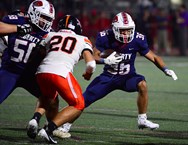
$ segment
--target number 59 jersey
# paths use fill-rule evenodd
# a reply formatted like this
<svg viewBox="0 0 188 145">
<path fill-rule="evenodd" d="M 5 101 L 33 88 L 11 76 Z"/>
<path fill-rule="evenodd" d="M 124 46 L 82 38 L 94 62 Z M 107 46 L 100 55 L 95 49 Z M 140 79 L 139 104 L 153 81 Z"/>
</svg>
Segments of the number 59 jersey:
<svg viewBox="0 0 188 145">
<path fill-rule="evenodd" d="M 78 35 L 74 32 L 70 30 L 64 29 L 63 29 L 58 32 L 52 32 L 48 33 L 48 35 L 45 40 L 49 45 L 49 49 L 47 54 L 45 58 L 43 60 L 41 64 L 38 69 L 37 73 L 50 73 L 62 76 L 62 77 L 66 78 L 66 77 L 69 72 L 73 72 L 74 65 L 77 64 L 81 57 L 84 50 L 88 50 L 92 52 L 92 45 L 90 41 L 87 37 L 80 35 Z"/>
</svg>

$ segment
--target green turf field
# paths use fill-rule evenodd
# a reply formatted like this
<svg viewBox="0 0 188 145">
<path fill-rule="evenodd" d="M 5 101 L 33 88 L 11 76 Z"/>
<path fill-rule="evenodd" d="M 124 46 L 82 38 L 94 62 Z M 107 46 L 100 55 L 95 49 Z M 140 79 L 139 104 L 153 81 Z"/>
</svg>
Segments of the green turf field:
<svg viewBox="0 0 188 145">
<path fill-rule="evenodd" d="M 85 110 L 81 117 L 76 121 L 71 130 L 72 137 L 69 139 L 57 139 L 58 144 L 69 145 L 188 145 L 188 69 L 188 58 L 176 57 L 164 57 L 166 64 L 176 72 L 179 78 L 177 81 L 173 81 L 171 78 L 167 77 L 150 62 L 144 58 L 138 57 L 136 63 L 137 72 L 143 74 L 147 79 L 149 91 L 149 97 L 148 116 L 150 120 L 160 124 L 159 130 L 151 131 L 147 129 L 143 130 L 139 130 L 137 127 L 137 108 L 136 103 L 137 93 L 127 93 L 120 91 L 113 92 L 103 99 L 95 103 Z M 7 100 L 0 105 L 0 145 L 22 145 L 29 144 L 36 145 L 45 143 L 38 138 L 35 140 L 31 140 L 27 137 L 25 128 L 33 113 L 36 99 L 24 90 L 20 88 L 18 88 L 11 94 Z M 81 77 L 82 73 L 85 68 L 82 61 L 75 67 L 75 75 L 84 90 L 89 83 Z M 102 70 L 102 66 L 99 65 L 94 76 L 98 75 Z M 41 121 L 41 127 L 45 120 L 44 116 Z M 64 101 L 61 99 L 61 106 L 65 105 Z"/>
</svg>

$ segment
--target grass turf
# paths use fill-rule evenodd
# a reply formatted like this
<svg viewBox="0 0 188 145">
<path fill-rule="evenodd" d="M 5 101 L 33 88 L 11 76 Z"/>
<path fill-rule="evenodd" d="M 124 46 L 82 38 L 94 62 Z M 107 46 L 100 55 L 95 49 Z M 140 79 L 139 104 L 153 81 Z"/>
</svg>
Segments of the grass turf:
<svg viewBox="0 0 188 145">
<path fill-rule="evenodd" d="M 169 68 L 174 69 L 179 79 L 175 82 L 171 78 L 167 77 L 150 62 L 143 58 L 137 57 L 136 64 L 137 72 L 145 76 L 148 84 L 149 93 L 148 118 L 153 121 L 160 124 L 160 129 L 153 131 L 147 129 L 143 130 L 139 130 L 137 127 L 137 108 L 136 103 L 137 93 L 128 93 L 118 90 L 113 92 L 100 101 L 96 102 L 86 109 L 78 120 L 73 124 L 71 131 L 72 137 L 69 139 L 58 139 L 57 137 L 58 144 L 71 145 L 188 145 L 188 96 L 188 89 L 187 85 L 188 79 L 188 58 L 182 57 L 164 57 L 164 59 Z M 31 117 L 32 117 L 35 105 L 36 99 L 23 89 L 18 88 L 10 95 L 8 99 L 0 105 L 0 144 L 5 145 L 18 144 L 22 145 L 27 144 L 31 144 L 35 145 L 40 144 L 45 144 L 45 142 L 38 138 L 35 140 L 30 140 L 26 134 L 26 126 Z M 76 67 L 74 71 L 75 76 L 82 86 L 83 91 L 90 82 L 85 81 L 81 76 L 85 67 L 83 62 L 80 62 Z M 98 65 L 93 78 L 99 74 L 102 70 L 102 65 Z M 40 128 L 44 124 L 45 118 L 43 117 L 40 123 Z M 61 99 L 60 107 L 65 106 L 65 102 Z"/>
</svg>

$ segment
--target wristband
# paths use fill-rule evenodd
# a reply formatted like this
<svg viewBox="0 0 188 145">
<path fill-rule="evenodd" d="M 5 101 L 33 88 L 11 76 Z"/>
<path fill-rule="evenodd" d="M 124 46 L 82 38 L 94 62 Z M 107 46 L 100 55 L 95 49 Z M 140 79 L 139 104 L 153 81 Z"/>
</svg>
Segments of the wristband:
<svg viewBox="0 0 188 145">
<path fill-rule="evenodd" d="M 94 72 L 96 68 L 96 63 L 94 59 L 93 61 L 91 61 L 87 62 L 86 67 L 86 72 L 89 73 L 93 73 Z"/>
<path fill-rule="evenodd" d="M 166 67 L 163 67 L 162 70 L 164 71 L 169 68 Z"/>
</svg>

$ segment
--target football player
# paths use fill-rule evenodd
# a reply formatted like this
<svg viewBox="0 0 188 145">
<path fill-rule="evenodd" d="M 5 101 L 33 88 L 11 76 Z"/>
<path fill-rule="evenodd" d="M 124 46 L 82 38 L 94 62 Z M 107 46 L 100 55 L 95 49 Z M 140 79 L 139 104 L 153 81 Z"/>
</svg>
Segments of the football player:
<svg viewBox="0 0 188 145">
<path fill-rule="evenodd" d="M 57 143 L 52 137 L 53 131 L 63 124 L 70 121 L 74 120 L 79 117 L 83 110 L 85 106 L 81 88 L 79 84 L 73 75 L 73 69 L 80 59 L 80 58 L 84 58 L 86 64 L 86 68 L 83 74 L 84 79 L 89 80 L 95 70 L 96 64 L 92 54 L 93 52 L 92 45 L 89 39 L 82 35 L 82 28 L 80 23 L 78 19 L 70 15 L 66 15 L 59 21 L 58 26 L 59 32 L 50 32 L 45 40 L 46 43 L 49 43 L 49 50 L 45 58 L 44 58 L 37 71 L 37 81 L 43 94 L 40 98 L 40 107 L 50 112 L 53 112 L 54 116 L 52 120 L 48 124 L 48 125 L 39 131 L 38 135 L 46 140 L 50 143 Z M 68 104 L 68 106 L 64 108 L 59 112 L 55 109 L 51 108 L 51 104 L 56 98 L 58 93 Z"/>
<path fill-rule="evenodd" d="M 145 36 L 140 33 L 135 31 L 135 24 L 132 18 L 128 13 L 124 12 L 119 12 L 114 18 L 112 24 L 112 29 L 104 30 L 106 31 L 99 32 L 96 41 L 96 47 L 94 51 L 95 60 L 99 63 L 104 64 L 104 71 L 90 83 L 85 92 L 83 93 L 85 101 L 85 107 L 89 106 L 96 101 L 101 99 L 111 92 L 115 90 L 121 90 L 127 92 L 138 92 L 137 104 L 138 110 L 138 116 L 137 120 L 138 124 L 138 128 L 148 128 L 152 130 L 159 128 L 159 124 L 153 122 L 147 119 L 147 114 L 146 116 L 147 111 L 148 101 L 148 90 L 146 80 L 144 76 L 137 73 L 135 67 L 135 60 L 138 53 L 146 58 L 152 62 L 163 72 L 168 76 L 172 77 L 175 80 L 177 80 L 177 77 L 173 70 L 168 69 L 162 58 L 153 53 L 148 47 L 148 44 Z M 113 53 L 106 58 L 101 58 L 101 54 L 106 51 L 110 52 L 109 48 Z M 64 131 L 68 132 L 72 124 L 68 123 L 64 125 Z"/>
<path fill-rule="evenodd" d="M 36 56 L 34 59 L 30 60 L 30 55 L 34 53 L 33 49 L 36 45 L 47 33 L 51 31 L 51 27 L 55 16 L 55 12 L 54 8 L 52 4 L 45 0 L 34 0 L 30 5 L 27 14 L 18 11 L 9 15 L 5 16 L 0 24 L 0 34 L 4 36 L 4 35 L 8 35 L 8 41 L 7 48 L 3 51 L 1 68 L 0 69 L 0 103 L 2 103 L 17 87 L 21 87 L 25 89 L 33 95 L 38 98 L 41 94 L 40 90 L 35 78 L 35 73 L 37 68 L 41 61 L 44 57 L 44 55 L 37 54 L 33 55 Z M 29 122 L 28 129 L 28 136 L 35 139 L 35 134 L 33 134 L 33 131 L 36 131 L 34 127 L 37 125 L 41 117 L 45 111 L 44 109 L 40 109 L 36 106 L 36 112 L 33 117 L 36 122 Z M 54 104 L 59 102 L 57 100 Z M 57 104 L 53 106 L 58 106 Z"/>
</svg>

